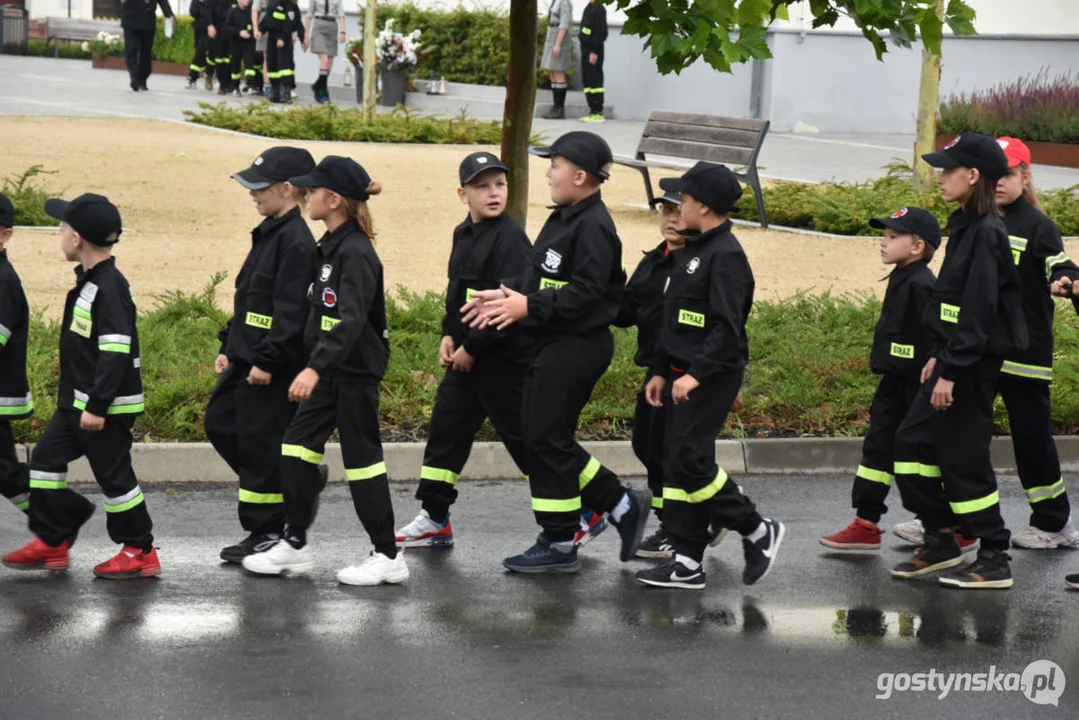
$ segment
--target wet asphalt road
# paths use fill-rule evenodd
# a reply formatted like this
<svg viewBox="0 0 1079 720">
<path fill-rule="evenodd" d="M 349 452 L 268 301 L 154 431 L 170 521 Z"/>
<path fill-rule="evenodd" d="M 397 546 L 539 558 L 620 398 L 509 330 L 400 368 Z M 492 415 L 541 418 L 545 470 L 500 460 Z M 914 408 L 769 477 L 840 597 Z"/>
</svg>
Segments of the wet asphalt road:
<svg viewBox="0 0 1079 720">
<path fill-rule="evenodd" d="M 409 550 L 410 582 L 399 587 L 353 588 L 336 585 L 333 572 L 367 551 L 343 484 L 330 485 L 312 540 L 322 551 L 320 572 L 307 579 L 254 578 L 217 562 L 218 548 L 239 538 L 230 489 L 188 487 L 148 492 L 164 569 L 160 579 L 116 582 L 92 579 L 91 566 L 112 553 L 100 511 L 83 532 L 70 572 L 52 576 L 0 570 L 0 720 L 403 718 L 536 719 L 571 718 L 973 718 L 1074 718 L 1079 716 L 1079 596 L 1063 589 L 1062 576 L 1079 570 L 1079 551 L 1013 552 L 1014 590 L 963 592 L 924 582 L 892 581 L 886 570 L 905 555 L 889 534 L 880 554 L 826 555 L 816 538 L 849 522 L 847 478 L 740 478 L 763 512 L 789 524 L 776 570 L 757 587 L 741 586 L 741 544 L 731 537 L 705 559 L 709 587 L 703 592 L 645 589 L 632 578 L 644 561 L 620 564 L 613 529 L 584 549 L 584 568 L 578 576 L 526 577 L 504 573 L 499 560 L 529 544 L 535 532 L 522 483 L 464 483 L 454 519 L 458 545 L 450 551 Z M 894 678 L 891 698 L 877 699 L 890 681 L 880 673 L 1019 673 L 1040 658 L 1057 663 L 1068 683 L 1057 706 L 1033 703 L 1023 692 L 903 692 L 904 678 Z M 6 504 L 0 511 L 0 547 L 14 548 L 28 537 L 19 515 Z M 1017 482 L 1005 480 L 1006 519 L 1015 528 L 1027 520 Z M 417 511 L 410 486 L 394 485 L 399 525 Z M 900 508 L 884 522 L 907 518 Z"/>
</svg>

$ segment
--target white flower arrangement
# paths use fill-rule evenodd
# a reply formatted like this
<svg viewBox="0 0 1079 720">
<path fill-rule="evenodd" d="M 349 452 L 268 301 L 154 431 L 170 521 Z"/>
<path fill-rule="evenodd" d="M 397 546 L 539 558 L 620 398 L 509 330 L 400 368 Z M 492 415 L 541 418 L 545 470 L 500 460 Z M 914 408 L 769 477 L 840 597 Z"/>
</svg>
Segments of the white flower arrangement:
<svg viewBox="0 0 1079 720">
<path fill-rule="evenodd" d="M 89 52 L 90 48 L 90 45 L 88 41 L 84 41 L 83 43 L 82 41 L 81 48 L 82 52 Z"/>
<path fill-rule="evenodd" d="M 423 53 L 424 46 L 420 39 L 421 31 L 417 29 L 406 35 L 393 30 L 394 19 L 388 19 L 383 30 L 378 33 L 376 40 L 376 51 L 379 64 L 384 67 L 391 70 L 407 70 L 417 65 Z"/>
<path fill-rule="evenodd" d="M 97 40 L 110 46 L 120 42 L 121 39 L 119 35 L 112 35 L 105 31 L 101 31 L 97 36 Z"/>
</svg>

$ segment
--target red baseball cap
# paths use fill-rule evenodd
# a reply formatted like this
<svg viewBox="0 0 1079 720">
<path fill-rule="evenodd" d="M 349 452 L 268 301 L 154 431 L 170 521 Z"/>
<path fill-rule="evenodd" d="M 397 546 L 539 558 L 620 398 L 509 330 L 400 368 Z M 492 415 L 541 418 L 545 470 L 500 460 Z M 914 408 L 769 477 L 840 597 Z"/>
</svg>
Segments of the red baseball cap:
<svg viewBox="0 0 1079 720">
<path fill-rule="evenodd" d="M 1007 159 L 1009 168 L 1017 166 L 1021 163 L 1025 164 L 1029 167 L 1031 164 L 1031 154 L 1029 149 L 1025 143 L 1019 139 L 1008 137 L 1002 137 L 997 139 L 998 144 L 1004 152 Z"/>
</svg>

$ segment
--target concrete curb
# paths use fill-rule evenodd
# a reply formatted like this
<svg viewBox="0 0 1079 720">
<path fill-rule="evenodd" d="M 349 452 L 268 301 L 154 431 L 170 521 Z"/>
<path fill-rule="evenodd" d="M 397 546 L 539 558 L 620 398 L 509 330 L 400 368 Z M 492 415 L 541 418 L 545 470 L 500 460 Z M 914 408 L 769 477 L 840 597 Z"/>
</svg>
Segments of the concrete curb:
<svg viewBox="0 0 1079 720">
<path fill-rule="evenodd" d="M 851 474 L 859 465 L 862 438 L 793 438 L 785 439 L 716 440 L 717 463 L 730 474 Z M 217 483 L 235 482 L 236 477 L 208 443 L 134 444 L 132 452 L 134 469 L 144 484 L 196 482 Z M 476 443 L 462 475 L 462 480 L 487 480 L 521 478 L 520 473 L 501 443 Z M 424 443 L 388 443 L 383 448 L 389 475 L 392 481 L 413 482 L 418 480 L 424 452 Z M 643 476 L 645 470 L 634 456 L 629 441 L 584 442 L 584 447 L 611 470 L 622 476 Z M 1012 474 L 1016 472 L 1011 437 L 996 437 L 990 446 L 996 472 Z M 1059 436 L 1056 441 L 1063 471 L 1079 473 L 1079 436 Z M 330 467 L 332 481 L 344 480 L 344 469 L 339 444 L 327 446 L 325 458 Z M 94 482 L 85 458 L 71 464 L 68 478 L 73 483 Z M 23 450 L 29 458 L 30 446 L 24 446 Z"/>
</svg>

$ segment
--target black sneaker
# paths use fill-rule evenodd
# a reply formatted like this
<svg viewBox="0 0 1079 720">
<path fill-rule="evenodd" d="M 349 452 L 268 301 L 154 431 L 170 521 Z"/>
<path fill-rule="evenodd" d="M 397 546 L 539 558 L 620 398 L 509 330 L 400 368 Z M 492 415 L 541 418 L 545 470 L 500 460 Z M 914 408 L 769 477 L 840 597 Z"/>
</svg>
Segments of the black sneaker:
<svg viewBox="0 0 1079 720">
<path fill-rule="evenodd" d="M 632 559 L 640 546 L 648 519 L 651 506 L 652 496 L 651 492 L 647 490 L 631 490 L 625 490 L 629 500 L 630 507 L 619 522 L 613 521 L 613 516 L 609 516 L 619 533 L 621 540 L 620 560 L 625 563 Z"/>
<path fill-rule="evenodd" d="M 977 559 L 966 567 L 941 575 L 938 579 L 939 583 L 946 586 L 967 589 L 1005 589 L 1013 586 L 1013 580 L 1009 565 L 1010 557 L 1005 551 L 983 549 L 978 552 Z"/>
<path fill-rule="evenodd" d="M 1075 590 L 1079 590 L 1079 574 L 1070 574 L 1065 577 L 1065 585 L 1070 589 Z"/>
<path fill-rule="evenodd" d="M 661 565 L 636 572 L 636 579 L 640 582 L 649 586 L 697 590 L 704 589 L 706 582 L 705 574 L 702 568 L 691 570 L 681 563 L 673 560 Z"/>
<path fill-rule="evenodd" d="M 763 522 L 766 530 L 765 536 L 755 542 L 743 537 L 745 568 L 743 574 L 743 581 L 745 585 L 752 585 L 764 578 L 770 571 L 776 559 L 779 548 L 785 535 L 785 526 L 779 522 L 765 518 Z"/>
<path fill-rule="evenodd" d="M 185 89 L 192 90 L 196 89 L 196 78 L 189 78 L 186 85 Z"/>
<path fill-rule="evenodd" d="M 553 106 L 551 110 L 543 116 L 545 120 L 546 119 L 565 119 L 565 111 L 564 106 Z"/>
<path fill-rule="evenodd" d="M 674 549 L 667 530 L 662 525 L 651 535 L 642 541 L 636 553 L 637 558 L 668 560 L 674 557 Z"/>
<path fill-rule="evenodd" d="M 958 566 L 963 563 L 963 555 L 953 533 L 925 532 L 924 545 L 916 550 L 912 559 L 896 566 L 891 572 L 894 577 L 903 578 L 912 578 L 922 576 L 934 572 Z"/>
<path fill-rule="evenodd" d="M 245 557 L 268 550 L 280 539 L 280 535 L 275 533 L 251 533 L 248 537 L 236 544 L 223 549 L 220 554 L 220 558 L 226 562 L 240 564 Z"/>
<path fill-rule="evenodd" d="M 148 91 L 148 88 L 146 82 L 143 82 L 139 84 L 139 90 L 142 91 Z"/>
</svg>

